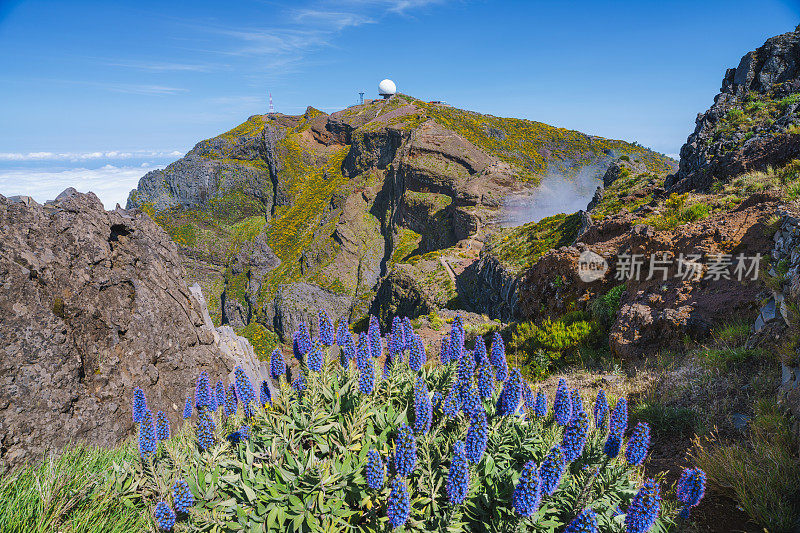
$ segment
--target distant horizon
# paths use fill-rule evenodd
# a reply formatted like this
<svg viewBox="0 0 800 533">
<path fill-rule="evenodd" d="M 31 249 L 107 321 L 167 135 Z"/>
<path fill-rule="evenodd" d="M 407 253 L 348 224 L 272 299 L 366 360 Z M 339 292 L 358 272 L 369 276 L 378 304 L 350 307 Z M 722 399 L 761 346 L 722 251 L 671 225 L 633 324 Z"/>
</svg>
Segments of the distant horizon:
<svg viewBox="0 0 800 533">
<path fill-rule="evenodd" d="M 726 69 L 737 66 L 740 57 L 773 36 L 793 30 L 800 19 L 799 2 L 782 0 L 686 2 L 572 2 L 564 5 L 544 2 L 461 0 L 365 0 L 245 1 L 223 10 L 213 1 L 159 3 L 148 1 L 108 5 L 79 0 L 64 6 L 31 0 L 0 5 L 0 45 L 16 53 L 0 55 L 0 176 L 0 195 L 29 194 L 38 200 L 76 182 L 97 188 L 105 204 L 123 202 L 143 173 L 178 159 L 200 141 L 233 128 L 252 115 L 266 113 L 270 91 L 278 113 L 301 114 L 308 105 L 329 113 L 356 103 L 361 90 L 367 98 L 377 97 L 377 82 L 386 77 L 394 79 L 400 92 L 427 100 L 439 100 L 483 114 L 528 119 L 593 135 L 637 143 L 677 159 L 678 151 L 694 127 L 694 116 L 710 107 Z"/>
</svg>

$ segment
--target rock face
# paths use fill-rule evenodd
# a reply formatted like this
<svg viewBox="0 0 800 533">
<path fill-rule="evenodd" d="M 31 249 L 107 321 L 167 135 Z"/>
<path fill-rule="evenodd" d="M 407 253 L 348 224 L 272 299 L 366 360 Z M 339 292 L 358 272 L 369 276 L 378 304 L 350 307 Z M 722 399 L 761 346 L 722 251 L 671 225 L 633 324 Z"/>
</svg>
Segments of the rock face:
<svg viewBox="0 0 800 533">
<path fill-rule="evenodd" d="M 680 168 L 676 175 L 667 180 L 666 187 L 674 192 L 709 189 L 715 179 L 724 180 L 750 170 L 762 170 L 768 166 L 778 166 L 800 155 L 800 136 L 798 132 L 800 99 L 795 96 L 800 92 L 800 30 L 770 38 L 764 45 L 742 57 L 738 67 L 727 70 L 722 83 L 721 92 L 717 95 L 711 108 L 697 117 L 695 130 L 680 151 Z"/>
<path fill-rule="evenodd" d="M 105 211 L 97 196 L 67 191 L 45 207 L 33 202 L 10 202 L 0 195 L 0 423 L 0 467 L 17 464 L 79 439 L 110 446 L 117 444 L 133 433 L 131 401 L 134 386 L 143 387 L 151 411 L 164 410 L 174 429 L 179 426 L 185 397 L 191 394 L 197 374 L 205 369 L 215 381 L 229 373 L 237 362 L 246 360 L 240 349 L 220 349 L 221 334 L 213 329 L 204 306 L 187 287 L 176 245 L 149 217 L 138 211 Z"/>
</svg>

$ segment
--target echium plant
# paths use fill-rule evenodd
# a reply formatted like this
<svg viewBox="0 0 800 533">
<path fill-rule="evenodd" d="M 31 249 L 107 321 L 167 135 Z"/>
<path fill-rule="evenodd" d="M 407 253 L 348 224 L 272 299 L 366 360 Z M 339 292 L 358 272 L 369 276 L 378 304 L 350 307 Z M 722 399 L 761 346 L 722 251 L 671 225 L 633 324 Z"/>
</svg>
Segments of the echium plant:
<svg viewBox="0 0 800 533">
<path fill-rule="evenodd" d="M 175 513 L 166 502 L 160 501 L 156 506 L 154 513 L 154 517 L 160 530 L 168 531 L 172 529 L 175 523 L 176 519 Z"/>
<path fill-rule="evenodd" d="M 468 430 L 465 442 L 465 447 L 466 457 L 474 464 L 479 463 L 486 449 L 489 433 L 486 411 L 480 410 L 476 416 L 472 417 L 470 426 Z"/>
<path fill-rule="evenodd" d="M 422 341 L 415 334 L 411 341 L 411 348 L 409 358 L 409 366 L 413 372 L 419 372 L 424 362 L 424 347 Z"/>
<path fill-rule="evenodd" d="M 203 409 L 198 416 L 196 424 L 196 432 L 198 444 L 202 450 L 208 450 L 215 444 L 215 437 L 214 433 L 216 429 L 216 425 L 209 411 Z"/>
<path fill-rule="evenodd" d="M 468 387 L 472 380 L 473 374 L 474 374 L 475 362 L 471 354 L 467 353 L 458 362 L 457 371 L 458 369 L 458 376 L 462 390 Z"/>
<path fill-rule="evenodd" d="M 309 370 L 316 372 L 320 372 L 324 363 L 324 350 L 322 344 L 318 342 L 314 342 L 311 350 L 308 355 L 307 360 L 307 365 Z"/>
<path fill-rule="evenodd" d="M 182 479 L 177 479 L 173 485 L 172 490 L 174 506 L 177 513 L 187 513 L 190 508 L 195 505 L 195 500 L 194 496 L 190 490 L 188 483 Z"/>
<path fill-rule="evenodd" d="M 238 401 L 235 388 L 235 385 L 232 383 L 227 387 L 226 392 L 225 416 L 229 417 L 235 415 L 238 409 Z"/>
<path fill-rule="evenodd" d="M 614 458 L 618 455 L 627 426 L 628 419 L 627 404 L 627 399 L 623 397 L 618 400 L 616 405 L 610 416 L 609 429 L 609 434 L 604 448 L 604 452 L 609 458 Z"/>
<path fill-rule="evenodd" d="M 577 415 L 569 424 L 564 431 L 561 449 L 567 462 L 571 462 L 575 460 L 582 454 L 586 441 L 589 427 L 588 416 L 585 412 L 581 411 Z"/>
<path fill-rule="evenodd" d="M 442 409 L 445 415 L 450 418 L 455 418 L 460 410 L 461 408 L 461 396 L 459 392 L 459 387 L 458 382 L 452 383 L 452 385 L 447 395 L 443 400 L 442 405 Z"/>
<path fill-rule="evenodd" d="M 523 379 L 522 382 L 522 395 L 524 407 L 526 411 L 534 411 L 535 407 L 535 396 L 527 380 Z"/>
<path fill-rule="evenodd" d="M 641 465 L 644 461 L 648 452 L 650 440 L 650 430 L 649 425 L 645 422 L 639 422 L 636 426 L 628 442 L 625 454 L 626 459 L 630 465 Z"/>
<path fill-rule="evenodd" d="M 382 342 L 379 323 L 377 317 L 370 315 L 368 331 L 369 349 L 372 358 L 379 358 L 382 354 Z"/>
<path fill-rule="evenodd" d="M 606 395 L 604 389 L 599 389 L 595 402 L 594 411 L 594 423 L 596 428 L 603 428 L 607 427 L 608 421 L 608 414 L 609 408 Z"/>
<path fill-rule="evenodd" d="M 270 359 L 270 374 L 273 379 L 277 381 L 279 380 L 281 376 L 284 376 L 286 372 L 286 366 L 284 360 L 283 355 L 280 349 L 276 348 L 272 353 Z"/>
<path fill-rule="evenodd" d="M 322 344 L 328 347 L 332 346 L 335 342 L 335 339 L 333 326 L 327 314 L 324 310 L 320 310 L 318 314 L 319 330 L 319 339 Z"/>
<path fill-rule="evenodd" d="M 225 388 L 223 383 L 221 380 L 216 383 L 214 394 L 215 394 L 216 402 L 218 407 L 217 410 L 221 407 L 224 408 L 226 403 L 225 394 Z"/>
<path fill-rule="evenodd" d="M 146 408 L 141 417 L 139 425 L 139 432 L 138 441 L 140 456 L 146 460 L 154 456 L 157 448 L 157 443 L 155 430 L 151 412 Z"/>
<path fill-rule="evenodd" d="M 579 413 L 584 411 L 582 398 L 577 388 L 571 391 L 571 398 L 572 412 L 570 420 L 574 420 L 578 415 Z"/>
<path fill-rule="evenodd" d="M 384 486 L 385 480 L 385 468 L 384 463 L 378 451 L 372 448 L 368 453 L 368 458 L 365 476 L 369 487 L 374 490 L 379 490 Z"/>
<path fill-rule="evenodd" d="M 296 333 L 296 345 L 297 351 L 301 360 L 311 349 L 312 345 L 311 338 L 308 327 L 304 322 L 301 322 Z"/>
<path fill-rule="evenodd" d="M 185 420 L 191 418 L 192 414 L 192 401 L 190 397 L 187 397 L 185 400 L 184 409 L 182 414 L 182 418 Z"/>
<path fill-rule="evenodd" d="M 539 471 L 534 461 L 528 461 L 525 465 L 513 493 L 513 509 L 520 515 L 524 517 L 530 517 L 538 510 L 541 497 L 542 482 L 540 478 Z"/>
<path fill-rule="evenodd" d="M 598 529 L 598 523 L 597 516 L 594 510 L 590 509 L 585 509 L 578 514 L 575 519 L 572 520 L 564 531 L 564 533 L 597 533 Z"/>
<path fill-rule="evenodd" d="M 698 505 L 704 496 L 706 484 L 706 475 L 704 471 L 698 468 L 690 468 L 683 471 L 676 487 L 676 495 L 677 499 L 683 506 L 679 516 L 683 519 L 688 519 L 692 508 Z"/>
<path fill-rule="evenodd" d="M 476 375 L 479 393 L 482 399 L 487 399 L 491 398 L 495 390 L 495 380 L 494 373 L 488 358 L 485 358 L 478 367 L 477 370 Z"/>
<path fill-rule="evenodd" d="M 262 381 L 260 388 L 260 403 L 262 407 L 266 407 L 267 405 L 271 405 L 272 401 L 272 394 L 269 385 L 268 381 Z"/>
<path fill-rule="evenodd" d="M 409 476 L 416 466 L 417 457 L 416 442 L 411 429 L 403 423 L 398 430 L 395 442 L 394 469 L 397 475 L 405 477 Z"/>
<path fill-rule="evenodd" d="M 235 396 L 242 405 L 245 416 L 249 419 L 252 415 L 252 410 L 251 405 L 256 401 L 255 392 L 252 383 L 247 375 L 244 371 L 241 366 L 235 366 L 234 371 L 235 379 L 234 383 L 235 387 Z"/>
<path fill-rule="evenodd" d="M 375 376 L 374 367 L 372 359 L 367 358 L 359 369 L 359 391 L 363 394 L 370 394 L 373 392 L 375 384 Z"/>
<path fill-rule="evenodd" d="M 497 411 L 499 415 L 508 416 L 516 413 L 522 400 L 522 396 L 521 375 L 519 369 L 513 369 L 509 378 L 504 385 L 497 404 Z"/>
<path fill-rule="evenodd" d="M 548 405 L 546 393 L 542 390 L 537 391 L 534 409 L 533 411 L 536 416 L 540 418 L 544 418 L 547 414 L 548 410 Z"/>
<path fill-rule="evenodd" d="M 445 365 L 451 361 L 450 344 L 450 340 L 448 336 L 444 336 L 441 341 L 440 356 L 440 362 Z"/>
<path fill-rule="evenodd" d="M 403 317 L 403 329 L 404 349 L 410 350 L 412 346 L 411 345 L 412 336 L 414 333 L 410 319 L 406 316 L 407 317 Z"/>
<path fill-rule="evenodd" d="M 572 401 L 570 392 L 564 379 L 560 379 L 558 385 L 554 400 L 553 410 L 556 423 L 562 426 L 566 426 L 572 417 Z"/>
<path fill-rule="evenodd" d="M 147 409 L 147 405 L 145 395 L 142 389 L 138 386 L 134 388 L 133 399 L 133 404 L 132 408 L 133 414 L 133 422 L 136 424 L 140 423 L 144 414 Z"/>
<path fill-rule="evenodd" d="M 453 444 L 453 454 L 446 487 L 449 501 L 453 504 L 459 504 L 463 502 L 466 497 L 469 487 L 469 468 L 465 451 L 465 446 L 463 441 L 458 441 Z"/>
<path fill-rule="evenodd" d="M 391 334 L 391 342 L 389 348 L 390 352 L 393 356 L 403 351 L 405 347 L 406 343 L 404 335 L 404 329 L 402 320 L 399 316 L 395 316 L 392 321 Z"/>
<path fill-rule="evenodd" d="M 539 475 L 542 485 L 542 493 L 548 495 L 552 495 L 558 487 L 565 470 L 566 466 L 564 455 L 561 448 L 556 445 L 548 454 L 542 462 L 539 468 Z"/>
<path fill-rule="evenodd" d="M 409 493 L 404 479 L 400 477 L 396 477 L 392 482 L 392 488 L 387 505 L 387 515 L 389 522 L 393 529 L 403 526 L 409 519 L 411 510 Z"/>
<path fill-rule="evenodd" d="M 658 485 L 653 479 L 649 479 L 644 482 L 642 487 L 633 499 L 627 511 L 626 516 L 624 521 L 627 533 L 647 533 L 652 527 L 657 519 L 660 508 L 661 499 L 660 492 Z"/>
<path fill-rule="evenodd" d="M 427 434 L 430 429 L 432 421 L 433 413 L 431 401 L 428 389 L 425 381 L 424 376 L 419 376 L 414 387 L 414 431 L 418 434 Z"/>
<path fill-rule="evenodd" d="M 195 395 L 195 406 L 198 412 L 198 413 L 203 410 L 216 410 L 216 401 L 212 397 L 209 377 L 207 371 L 202 371 L 199 376 L 196 384 Z"/>
<path fill-rule="evenodd" d="M 461 359 L 464 348 L 464 332 L 462 319 L 460 315 L 457 315 L 453 321 L 451 327 L 449 347 L 450 357 L 450 361 L 456 361 Z"/>
<path fill-rule="evenodd" d="M 504 382 L 508 379 L 508 366 L 505 354 L 505 347 L 501 336 L 499 332 L 494 332 L 490 353 L 491 362 L 495 369 L 495 376 L 497 381 Z"/>
<path fill-rule="evenodd" d="M 476 366 L 480 366 L 484 360 L 488 361 L 488 357 L 486 347 L 484 340 L 481 336 L 478 336 L 475 341 L 475 345 L 473 351 L 473 355 Z"/>
<path fill-rule="evenodd" d="M 164 412 L 159 410 L 156 415 L 156 437 L 158 441 L 164 441 L 169 440 L 170 436 L 170 424 Z"/>
</svg>

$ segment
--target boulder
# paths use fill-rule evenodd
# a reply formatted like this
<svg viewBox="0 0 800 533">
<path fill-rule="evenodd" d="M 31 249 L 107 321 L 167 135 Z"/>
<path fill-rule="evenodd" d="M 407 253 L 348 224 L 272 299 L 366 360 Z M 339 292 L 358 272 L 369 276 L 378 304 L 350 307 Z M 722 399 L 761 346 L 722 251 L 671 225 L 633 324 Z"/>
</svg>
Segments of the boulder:
<svg viewBox="0 0 800 533">
<path fill-rule="evenodd" d="M 179 427 L 185 398 L 193 396 L 193 386 L 198 373 L 206 370 L 214 381 L 225 377 L 237 362 L 234 348 L 225 353 L 219 348 L 220 336 L 213 326 L 198 292 L 188 289 L 175 243 L 148 216 L 137 210 L 105 211 L 95 194 L 80 194 L 73 190 L 42 206 L 33 202 L 11 202 L 0 195 L 0 426 L 0 468 L 16 465 L 78 440 L 108 446 L 117 445 L 135 432 L 130 409 L 135 386 L 143 388 L 151 411 L 164 410 L 173 428 Z"/>
</svg>

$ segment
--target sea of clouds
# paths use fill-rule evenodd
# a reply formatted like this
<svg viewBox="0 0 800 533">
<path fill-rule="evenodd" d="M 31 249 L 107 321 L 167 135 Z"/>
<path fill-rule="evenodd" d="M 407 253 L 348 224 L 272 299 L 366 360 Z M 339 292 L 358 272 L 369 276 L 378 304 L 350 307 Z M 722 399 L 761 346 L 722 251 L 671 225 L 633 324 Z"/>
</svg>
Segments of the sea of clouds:
<svg viewBox="0 0 800 533">
<path fill-rule="evenodd" d="M 150 171 L 163 167 L 182 156 L 182 152 L 175 150 L 132 150 L 126 151 L 64 152 L 0 153 L 0 194 L 7 196 L 21 195 L 30 196 L 40 203 L 53 199 L 66 188 L 73 187 L 81 192 L 94 192 L 103 203 L 106 209 L 114 209 L 117 203 L 124 207 L 130 191 L 136 187 L 140 178 Z"/>
</svg>

